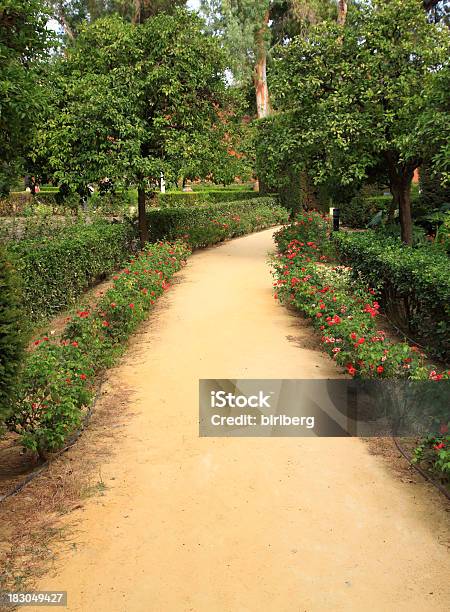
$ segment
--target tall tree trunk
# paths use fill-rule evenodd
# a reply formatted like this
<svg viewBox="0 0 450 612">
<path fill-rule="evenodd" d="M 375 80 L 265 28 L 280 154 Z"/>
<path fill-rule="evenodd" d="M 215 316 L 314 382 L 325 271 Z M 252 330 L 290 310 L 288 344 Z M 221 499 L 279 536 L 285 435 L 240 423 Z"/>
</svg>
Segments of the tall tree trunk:
<svg viewBox="0 0 450 612">
<path fill-rule="evenodd" d="M 146 211 L 145 192 L 145 188 L 141 186 L 138 189 L 138 217 L 139 235 L 141 248 L 144 247 L 149 238 Z"/>
<path fill-rule="evenodd" d="M 67 35 L 70 40 L 74 40 L 75 36 L 74 33 L 67 20 L 62 1 L 58 3 L 56 19 L 62 26 L 66 35 Z"/>
<path fill-rule="evenodd" d="M 132 19 L 132 23 L 135 24 L 139 24 L 141 20 L 141 11 L 142 9 L 141 4 L 141 0 L 134 0 L 134 11 Z"/>
<path fill-rule="evenodd" d="M 258 118 L 267 117 L 271 112 L 266 70 L 267 62 L 266 36 L 269 22 L 269 10 L 264 14 L 264 23 L 256 32 L 255 36 L 256 58 L 256 62 L 254 72 L 254 82 L 256 95 L 257 113 Z"/>
<path fill-rule="evenodd" d="M 338 0 L 338 17 L 337 21 L 339 25 L 344 26 L 346 22 L 347 14 L 348 10 L 347 1 L 345 0 Z"/>
<path fill-rule="evenodd" d="M 401 238 L 404 243 L 408 245 L 412 245 L 412 240 L 413 236 L 412 231 L 411 188 L 415 165 L 406 165 L 395 163 L 393 156 L 388 155 L 390 187 L 390 190 L 393 196 L 394 204 L 398 207 L 401 232 Z"/>
</svg>

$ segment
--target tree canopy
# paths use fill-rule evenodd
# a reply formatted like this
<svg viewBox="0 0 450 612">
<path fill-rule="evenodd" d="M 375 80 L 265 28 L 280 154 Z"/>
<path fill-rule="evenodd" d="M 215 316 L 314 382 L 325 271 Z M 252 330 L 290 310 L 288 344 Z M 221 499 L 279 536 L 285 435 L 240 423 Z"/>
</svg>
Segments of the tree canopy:
<svg viewBox="0 0 450 612">
<path fill-rule="evenodd" d="M 50 40 L 46 25 L 47 17 L 43 11 L 42 4 L 37 0 L 3 0 L 0 5 L 0 193 L 6 193 L 20 172 L 23 158 L 29 146 L 36 124 L 36 119 L 39 115 L 45 100 L 40 74 L 40 62 L 46 57 Z"/>
<path fill-rule="evenodd" d="M 277 61 L 273 82 L 277 109 L 290 112 L 284 152 L 295 159 L 299 167 L 307 167 L 319 184 L 330 176 L 338 176 L 342 185 L 366 178 L 369 170 L 381 163 L 386 167 L 394 199 L 399 208 L 403 240 L 411 242 L 411 217 L 409 190 L 414 170 L 426 154 L 420 127 L 436 106 L 436 93 L 432 95 L 450 58 L 449 36 L 446 30 L 428 22 L 417 0 L 391 0 L 370 4 L 354 15 L 352 25 L 342 30 L 334 24 L 326 23 L 315 26 L 307 37 L 298 37 L 283 50 L 282 57 Z"/>
</svg>

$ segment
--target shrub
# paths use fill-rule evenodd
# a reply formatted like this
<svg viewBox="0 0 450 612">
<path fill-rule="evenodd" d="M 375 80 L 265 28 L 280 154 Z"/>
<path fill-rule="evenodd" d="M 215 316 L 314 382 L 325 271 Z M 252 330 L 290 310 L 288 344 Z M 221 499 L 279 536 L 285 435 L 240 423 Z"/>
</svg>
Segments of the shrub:
<svg viewBox="0 0 450 612">
<path fill-rule="evenodd" d="M 4 248 L 0 244 L 0 428 L 6 417 L 11 413 L 15 394 L 18 374 L 23 355 L 23 351 L 25 339 L 22 322 L 24 318 L 20 307 L 22 299 L 18 278 L 12 265 L 8 260 Z"/>
<path fill-rule="evenodd" d="M 284 249 L 275 263 L 277 297 L 294 306 L 310 317 L 323 334 L 322 341 L 325 347 L 339 364 L 345 365 L 351 376 L 427 378 L 438 380 L 449 375 L 438 375 L 435 371 L 426 369 L 423 365 L 422 355 L 416 348 L 404 343 L 393 343 L 388 340 L 385 333 L 376 328 L 376 319 L 380 307 L 375 297 L 375 289 L 367 285 L 364 275 L 361 280 L 352 268 L 328 264 L 329 259 L 319 244 L 312 239 L 323 223 L 317 213 L 306 213 L 299 216 L 295 224 L 280 231 L 276 241 Z M 296 238 L 291 237 L 296 229 Z"/>
<path fill-rule="evenodd" d="M 8 243 L 7 251 L 14 259 L 26 291 L 24 298 L 24 306 L 31 321 L 38 321 L 51 316 L 70 305 L 91 285 L 104 278 L 115 269 L 121 265 L 128 255 L 132 236 L 132 227 L 124 223 L 113 224 L 106 221 L 99 221 L 89 225 L 79 224 L 62 229 L 55 237 L 38 240 L 24 240 L 18 243 Z"/>
<path fill-rule="evenodd" d="M 190 252 L 184 243 L 169 244 L 150 245 L 138 256 L 129 262 L 128 267 L 113 277 L 114 284 L 104 295 L 98 304 L 92 309 L 82 306 L 70 318 L 62 339 L 58 344 L 46 336 L 35 341 L 35 348 L 28 357 L 25 364 L 17 410 L 8 423 L 9 427 L 21 435 L 24 447 L 43 456 L 61 448 L 69 436 L 80 426 L 87 407 L 92 399 L 95 376 L 99 371 L 112 364 L 123 349 L 124 343 L 150 310 L 159 296 L 169 288 L 168 280 L 179 269 Z"/>
<path fill-rule="evenodd" d="M 419 179 L 420 193 L 419 197 L 420 203 L 428 212 L 434 209 L 439 208 L 445 203 L 450 203 L 450 185 L 443 186 L 442 181 L 442 175 L 434 172 L 433 166 L 428 163 L 421 165 Z"/>
<path fill-rule="evenodd" d="M 222 203 L 236 201 L 237 199 L 242 200 L 252 200 L 259 197 L 259 193 L 254 191 L 232 190 L 204 190 L 206 191 L 178 192 L 154 193 L 153 201 L 153 205 L 157 207 L 164 208 L 195 206 L 216 203 Z"/>
<path fill-rule="evenodd" d="M 360 233 L 350 233 L 342 232 L 334 234 L 334 243 L 342 261 L 352 266 L 354 275 L 361 275 L 368 285 L 379 287 L 385 309 L 404 331 L 419 341 L 428 343 L 439 356 L 448 358 L 450 351 L 449 321 L 450 317 L 450 271 L 448 257 L 431 246 L 412 248 L 405 245 L 398 239 L 382 237 L 371 231 Z"/>
<path fill-rule="evenodd" d="M 383 196 L 365 197 L 361 194 L 352 198 L 351 200 L 340 205 L 340 217 L 343 225 L 352 228 L 365 228 L 372 218 L 379 212 L 386 213 L 392 200 L 392 196 Z"/>
<path fill-rule="evenodd" d="M 223 204 L 205 205 L 197 207 L 182 207 L 148 211 L 148 217 L 151 241 L 165 239 L 172 240 L 180 238 L 185 238 L 193 249 L 214 244 L 228 238 L 238 236 L 283 222 L 287 220 L 287 211 L 278 205 L 274 198 L 259 198 L 250 205 L 245 201 L 240 201 Z"/>
</svg>

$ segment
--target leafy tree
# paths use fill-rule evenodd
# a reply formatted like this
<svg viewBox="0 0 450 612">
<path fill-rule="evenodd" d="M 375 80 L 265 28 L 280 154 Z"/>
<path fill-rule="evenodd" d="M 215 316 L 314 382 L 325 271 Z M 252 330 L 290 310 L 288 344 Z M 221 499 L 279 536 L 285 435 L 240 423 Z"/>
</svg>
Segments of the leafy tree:
<svg viewBox="0 0 450 612">
<path fill-rule="evenodd" d="M 39 115 L 45 103 L 45 97 L 40 86 L 38 66 L 41 59 L 45 56 L 49 40 L 46 24 L 47 19 L 41 3 L 37 0 L 2 0 L 0 7 L 0 175 L 0 193 L 8 193 L 11 184 L 20 172 L 23 156 L 30 142 Z"/>
<path fill-rule="evenodd" d="M 449 62 L 449 34 L 438 26 L 429 23 L 417 0 L 391 0 L 369 4 L 356 14 L 352 26 L 344 29 L 328 24 L 317 26 L 307 39 L 297 38 L 287 49 L 283 60 L 278 62 L 275 82 L 279 108 L 291 110 L 299 136 L 294 145 L 296 159 L 306 159 L 313 169 L 317 182 L 325 182 L 330 175 L 340 176 L 341 184 L 347 184 L 362 179 L 382 161 L 387 170 L 392 194 L 399 211 L 402 239 L 410 245 L 412 240 L 410 188 L 414 170 L 420 163 L 425 153 L 426 145 L 420 137 L 419 126 L 423 117 L 431 112 L 434 104 L 429 85 Z"/>
<path fill-rule="evenodd" d="M 83 29 L 55 69 L 55 85 L 53 109 L 41 131 L 35 158 L 43 161 L 43 171 L 49 171 L 61 183 L 79 191 L 87 183 L 107 177 L 123 184 L 137 185 L 141 241 L 146 242 L 145 190 L 158 184 L 160 173 L 164 172 L 167 180 L 175 180 L 181 175 L 208 176 L 218 154 L 215 150 L 226 152 L 230 145 L 224 135 L 233 133 L 230 120 L 224 121 L 224 114 L 232 114 L 232 101 L 224 79 L 225 57 L 216 40 L 203 32 L 203 22 L 195 15 L 181 10 L 172 16 L 161 14 L 136 27 L 116 17 L 100 19 Z"/>
<path fill-rule="evenodd" d="M 186 5 L 186 0 L 48 0 L 49 7 L 52 15 L 60 24 L 69 38 L 73 40 L 79 32 L 82 25 L 86 22 L 91 22 L 97 19 L 115 14 L 132 23 L 142 23 L 147 19 L 161 12 L 173 14 L 177 7 Z"/>
<path fill-rule="evenodd" d="M 336 0 L 202 0 L 201 4 L 202 10 L 209 20 L 211 30 L 220 36 L 229 50 L 232 61 L 231 67 L 235 76 L 240 83 L 251 77 L 255 89 L 257 113 L 258 118 L 267 117 L 271 111 L 271 106 L 267 78 L 267 64 L 270 51 L 274 42 L 282 43 L 285 39 L 304 32 L 309 25 L 330 17 L 335 18 L 336 12 Z"/>
</svg>

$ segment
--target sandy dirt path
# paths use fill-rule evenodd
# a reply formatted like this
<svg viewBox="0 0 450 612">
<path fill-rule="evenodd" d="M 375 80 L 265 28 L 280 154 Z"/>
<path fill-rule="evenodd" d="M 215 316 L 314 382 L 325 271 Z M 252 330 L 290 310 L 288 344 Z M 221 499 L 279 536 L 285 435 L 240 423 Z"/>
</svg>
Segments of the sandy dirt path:
<svg viewBox="0 0 450 612">
<path fill-rule="evenodd" d="M 450 556 L 444 543 L 448 538 L 448 515 L 430 500 L 425 486 L 408 487 L 394 476 L 380 458 L 370 455 L 364 442 L 356 439 L 280 438 L 207 439 L 198 437 L 198 378 L 335 378 L 339 375 L 332 362 L 315 348 L 314 334 L 308 327 L 273 300 L 266 255 L 272 244 L 273 229 L 232 241 L 195 254 L 147 324 L 141 329 L 121 366 L 112 371 L 115 383 L 130 391 L 128 409 L 132 415 L 122 430 L 110 462 L 102 467 L 102 477 L 108 488 L 103 498 L 90 500 L 70 517 L 79 520 L 76 547 L 56 564 L 55 571 L 37 585 L 39 589 L 67 589 L 70 610 L 88 612 L 233 612 L 444 611 L 450 610 Z"/>
</svg>

